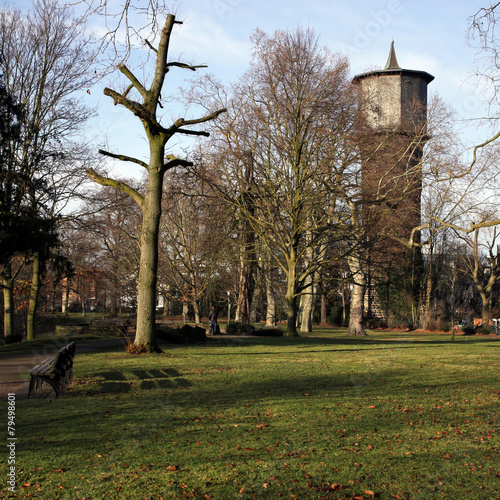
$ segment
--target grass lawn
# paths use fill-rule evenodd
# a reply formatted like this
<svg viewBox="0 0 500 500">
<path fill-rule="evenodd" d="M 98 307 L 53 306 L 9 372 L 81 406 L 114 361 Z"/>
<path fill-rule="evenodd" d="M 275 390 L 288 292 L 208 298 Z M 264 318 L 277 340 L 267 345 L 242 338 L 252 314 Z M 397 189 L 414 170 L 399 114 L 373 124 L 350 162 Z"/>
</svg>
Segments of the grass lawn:
<svg viewBox="0 0 500 500">
<path fill-rule="evenodd" d="M 92 354 L 76 354 L 74 384 L 59 400 L 43 399 L 16 401 L 17 463 L 16 498 L 57 499 L 156 499 L 181 498 L 222 499 L 281 498 L 294 499 L 371 499 L 500 499 L 499 384 L 500 338 L 457 338 L 454 344 L 444 335 L 376 333 L 361 339 L 346 338 L 345 331 L 321 330 L 301 338 L 265 338 L 209 339 L 204 346 L 168 346 L 163 354 L 133 357 L 121 351 Z M 9 497 L 3 473 L 0 498 Z"/>
</svg>

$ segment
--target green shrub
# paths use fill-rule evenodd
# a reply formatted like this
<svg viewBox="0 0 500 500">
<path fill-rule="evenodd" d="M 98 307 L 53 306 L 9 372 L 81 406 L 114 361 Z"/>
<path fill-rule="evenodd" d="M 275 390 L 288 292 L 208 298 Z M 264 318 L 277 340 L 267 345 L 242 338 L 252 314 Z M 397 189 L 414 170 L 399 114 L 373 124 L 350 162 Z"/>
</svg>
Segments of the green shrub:
<svg viewBox="0 0 500 500">
<path fill-rule="evenodd" d="M 461 328 L 461 330 L 464 335 L 474 335 L 476 332 L 474 326 L 470 325 L 466 325 Z"/>
<path fill-rule="evenodd" d="M 365 325 L 367 329 L 387 329 L 388 325 L 387 321 L 378 319 L 371 319 L 367 321 Z"/>
<path fill-rule="evenodd" d="M 259 328 L 254 331 L 254 335 L 256 336 L 277 337 L 281 337 L 283 336 L 283 332 L 279 327 L 275 326 L 267 326 L 265 327 Z"/>
<path fill-rule="evenodd" d="M 389 322 L 389 328 L 393 329 L 406 331 L 414 329 L 413 328 L 413 324 L 410 322 L 406 320 L 396 320 L 394 319 Z"/>
<path fill-rule="evenodd" d="M 495 333 L 495 330 L 493 326 L 489 325 L 484 325 L 486 326 L 481 326 L 478 331 L 479 333 L 487 335 Z"/>
<path fill-rule="evenodd" d="M 452 326 L 451 323 L 447 322 L 440 322 L 438 326 L 438 330 L 441 331 L 446 332 L 451 331 Z"/>
<path fill-rule="evenodd" d="M 435 321 L 428 321 L 425 325 L 426 330 L 430 331 L 434 331 L 438 330 L 438 323 Z"/>
<path fill-rule="evenodd" d="M 18 333 L 16 334 L 12 334 L 4 338 L 4 341 L 6 345 L 9 344 L 18 343 L 22 342 L 23 338 L 22 334 Z"/>
<path fill-rule="evenodd" d="M 174 344 L 182 344 L 180 345 L 192 344 L 206 340 L 206 329 L 199 326 L 194 326 L 186 324 L 179 328 L 175 328 L 168 326 L 156 327 L 156 337 L 159 342 Z"/>
<path fill-rule="evenodd" d="M 227 327 L 226 332 L 231 335 L 245 335 L 249 336 L 254 335 L 255 329 L 252 325 L 248 323 L 234 322 L 230 322 Z"/>
<path fill-rule="evenodd" d="M 235 335 L 237 334 L 240 323 L 233 322 L 229 322 L 226 329 L 226 333 L 231 335 Z"/>
</svg>

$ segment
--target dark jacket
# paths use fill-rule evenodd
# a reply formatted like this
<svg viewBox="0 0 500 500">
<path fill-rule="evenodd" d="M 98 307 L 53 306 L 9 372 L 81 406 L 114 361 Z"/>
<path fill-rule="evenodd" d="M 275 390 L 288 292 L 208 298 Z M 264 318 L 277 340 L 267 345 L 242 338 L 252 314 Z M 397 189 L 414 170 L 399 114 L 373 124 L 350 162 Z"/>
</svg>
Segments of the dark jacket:
<svg viewBox="0 0 500 500">
<path fill-rule="evenodd" d="M 212 321 L 217 321 L 218 317 L 218 310 L 217 308 L 213 308 L 210 312 L 209 316 L 209 320 Z"/>
</svg>

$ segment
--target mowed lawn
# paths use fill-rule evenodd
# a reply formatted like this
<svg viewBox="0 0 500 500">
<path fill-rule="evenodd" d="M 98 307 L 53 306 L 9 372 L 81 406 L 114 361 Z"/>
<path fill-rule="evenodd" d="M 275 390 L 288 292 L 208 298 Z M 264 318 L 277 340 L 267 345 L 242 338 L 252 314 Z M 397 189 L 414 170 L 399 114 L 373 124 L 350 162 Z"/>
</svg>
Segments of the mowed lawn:
<svg viewBox="0 0 500 500">
<path fill-rule="evenodd" d="M 300 338 L 244 338 L 210 339 L 202 346 L 164 346 L 165 354 L 130 356 L 121 351 L 76 355 L 74 384 L 61 398 L 16 401 L 18 483 L 15 497 L 42 499 L 160 499 L 175 498 L 228 499 L 273 498 L 304 499 L 373 499 L 493 499 L 500 498 L 499 382 L 500 337 L 467 338 L 460 335 L 453 344 L 448 336 L 410 333 L 373 333 L 362 339 L 347 338 L 344 331 L 322 330 Z M 0 497 L 8 497 L 4 475 Z"/>
</svg>

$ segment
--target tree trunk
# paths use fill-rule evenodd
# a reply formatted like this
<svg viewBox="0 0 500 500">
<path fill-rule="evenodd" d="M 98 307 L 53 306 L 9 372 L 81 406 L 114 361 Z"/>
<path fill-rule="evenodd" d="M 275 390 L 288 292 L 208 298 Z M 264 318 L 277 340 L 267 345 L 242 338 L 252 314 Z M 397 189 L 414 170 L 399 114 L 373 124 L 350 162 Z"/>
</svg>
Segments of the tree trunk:
<svg viewBox="0 0 500 500">
<path fill-rule="evenodd" d="M 424 329 L 428 330 L 432 319 L 431 307 L 432 303 L 432 292 L 434 287 L 433 278 L 434 267 L 433 256 L 433 245 L 430 246 L 429 261 L 429 265 L 427 281 L 426 286 L 425 309 L 425 322 Z"/>
<path fill-rule="evenodd" d="M 266 326 L 276 326 L 276 306 L 271 277 L 266 273 L 265 281 L 266 285 L 266 299 L 267 303 L 266 316 Z"/>
<path fill-rule="evenodd" d="M 40 278 L 41 272 L 41 265 L 38 253 L 33 260 L 32 281 L 30 291 L 30 295 L 28 312 L 27 321 L 27 340 L 35 340 L 35 322 L 37 306 L 38 306 L 39 294 L 41 286 L 41 282 Z"/>
<path fill-rule="evenodd" d="M 3 289 L 4 308 L 3 329 L 4 338 L 5 340 L 13 334 L 14 307 L 12 274 L 9 262 L 3 264 L 0 273 L 0 284 Z"/>
<path fill-rule="evenodd" d="M 490 304 L 491 294 L 484 293 L 486 292 L 481 290 L 480 294 L 482 301 L 482 326 L 488 326 L 489 324 L 491 314 L 490 311 Z"/>
<path fill-rule="evenodd" d="M 68 315 L 68 311 L 69 291 L 69 278 L 64 278 L 63 282 L 62 303 L 62 307 L 61 312 L 66 316 Z"/>
<path fill-rule="evenodd" d="M 236 321 L 240 321 L 244 323 L 248 323 L 250 319 L 250 310 L 253 298 L 255 283 L 254 269 L 255 267 L 254 254 L 246 249 L 242 250 L 243 255 L 241 261 L 242 270 L 241 268 L 237 310 L 237 317 Z"/>
<path fill-rule="evenodd" d="M 306 293 L 301 296 L 300 331 L 305 333 L 312 332 L 312 327 L 313 307 L 315 295 L 314 285 L 311 285 Z"/>
<path fill-rule="evenodd" d="M 292 246 L 288 261 L 287 284 L 286 298 L 287 308 L 287 330 L 285 336 L 299 336 L 297 331 L 296 324 L 297 303 L 296 288 L 296 265 L 297 267 L 296 249 Z"/>
<path fill-rule="evenodd" d="M 200 310 L 199 305 L 197 300 L 193 300 L 192 303 L 193 308 L 194 312 L 194 317 L 196 325 L 201 323 Z"/>
<path fill-rule="evenodd" d="M 157 277 L 159 224 L 161 213 L 161 200 L 163 184 L 163 174 L 160 167 L 163 163 L 163 146 L 154 149 L 154 144 L 151 144 L 151 163 L 149 169 L 149 176 L 148 189 L 144 200 L 142 209 L 143 217 L 140 241 L 140 257 L 138 287 L 137 318 L 137 328 L 134 345 L 144 345 L 150 353 L 157 350 L 155 334 L 156 293 Z"/>
<path fill-rule="evenodd" d="M 323 291 L 321 294 L 321 302 L 320 313 L 321 319 L 320 317 L 320 322 L 322 326 L 326 326 L 327 322 L 327 304 L 326 295 Z"/>
<path fill-rule="evenodd" d="M 362 336 L 366 335 L 363 325 L 363 318 L 364 298 L 366 281 L 359 257 L 354 255 L 348 258 L 349 266 L 354 278 L 354 282 L 352 287 L 351 296 L 350 319 L 349 321 L 348 336 Z"/>
<path fill-rule="evenodd" d="M 255 233 L 247 218 L 242 217 L 241 230 L 243 238 L 243 244 L 241 250 L 241 269 L 238 300 L 236 312 L 237 320 L 247 324 L 250 320 L 250 310 L 252 305 L 255 288 L 255 277 L 256 259 L 255 242 L 256 238 Z M 241 195 L 241 201 L 245 212 L 253 219 L 255 212 L 255 205 L 252 193 L 253 181 L 253 158 L 251 152 L 245 153 L 245 187 Z"/>
<path fill-rule="evenodd" d="M 346 288 L 344 284 L 343 283 L 341 296 L 342 298 L 342 325 L 340 326 L 345 327 L 347 324 L 347 309 L 346 304 L 347 306 L 346 295 Z"/>
</svg>

